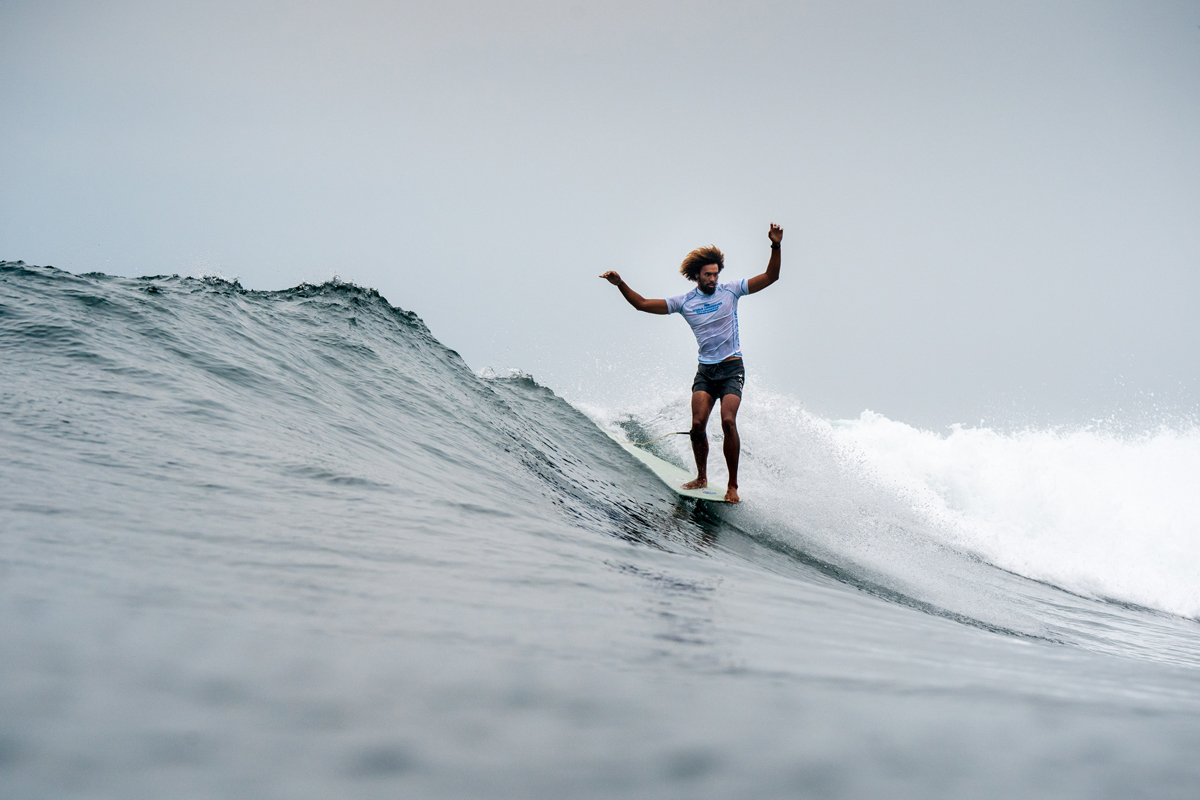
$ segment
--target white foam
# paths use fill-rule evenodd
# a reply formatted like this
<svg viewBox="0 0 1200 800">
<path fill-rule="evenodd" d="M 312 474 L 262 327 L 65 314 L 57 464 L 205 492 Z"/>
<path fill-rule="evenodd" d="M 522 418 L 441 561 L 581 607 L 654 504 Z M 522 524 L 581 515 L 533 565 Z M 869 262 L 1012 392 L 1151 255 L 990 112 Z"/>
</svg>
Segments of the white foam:
<svg viewBox="0 0 1200 800">
<path fill-rule="evenodd" d="M 1091 596 L 1126 601 L 1189 617 L 1200 617 L 1200 429 L 1161 430 L 1132 438 L 1094 430 L 1059 431 L 1033 430 L 1007 434 L 984 428 L 952 427 L 946 436 L 923 431 L 866 411 L 858 419 L 833 423 L 835 438 L 862 455 L 867 470 L 923 514 L 943 524 L 931 525 L 928 530 L 1009 570 Z"/>
<path fill-rule="evenodd" d="M 748 511 L 768 528 L 799 530 L 808 551 L 887 576 L 889 585 L 945 606 L 985 615 L 978 607 L 1003 607 L 984 585 L 950 577 L 928 545 L 974 554 L 1001 568 L 1090 597 L 1126 602 L 1200 619 L 1200 428 L 1164 429 L 1133 437 L 1097 430 L 1000 432 L 987 428 L 952 427 L 944 434 L 924 431 L 868 411 L 855 420 L 827 421 L 805 411 L 792 398 L 755 391 L 738 413 L 743 446 L 740 482 Z M 583 410 L 603 425 L 631 414 L 655 435 L 687 424 L 687 393 L 655 391 L 635 407 L 615 411 L 585 404 Z M 685 463 L 690 458 L 685 436 L 666 441 Z M 709 475 L 720 481 L 720 448 L 713 447 Z"/>
</svg>

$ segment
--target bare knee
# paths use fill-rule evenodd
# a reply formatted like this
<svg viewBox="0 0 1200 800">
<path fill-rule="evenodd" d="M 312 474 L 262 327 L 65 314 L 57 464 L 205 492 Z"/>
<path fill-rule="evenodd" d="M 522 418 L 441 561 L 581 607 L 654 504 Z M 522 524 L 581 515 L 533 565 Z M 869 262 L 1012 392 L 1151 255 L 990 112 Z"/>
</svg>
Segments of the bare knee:
<svg viewBox="0 0 1200 800">
<path fill-rule="evenodd" d="M 722 431 L 725 436 L 729 436 L 737 432 L 736 423 L 735 419 L 732 417 L 727 418 L 723 416 L 721 420 Z"/>
</svg>

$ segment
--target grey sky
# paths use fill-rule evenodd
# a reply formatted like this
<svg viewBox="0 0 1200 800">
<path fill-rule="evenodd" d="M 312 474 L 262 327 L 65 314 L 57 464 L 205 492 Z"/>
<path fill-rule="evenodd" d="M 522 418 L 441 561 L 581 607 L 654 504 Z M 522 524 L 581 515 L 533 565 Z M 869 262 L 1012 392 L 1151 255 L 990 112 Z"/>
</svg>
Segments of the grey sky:
<svg viewBox="0 0 1200 800">
<path fill-rule="evenodd" d="M 646 384 L 686 384 L 694 367 L 695 345 L 683 321 L 635 314 L 597 274 L 614 268 L 647 297 L 686 291 L 675 269 L 688 249 L 713 242 L 725 249 L 730 278 L 762 271 L 769 221 L 785 226 L 783 281 L 742 304 L 742 334 L 752 384 L 785 392 L 826 416 L 851 416 L 866 408 L 930 427 L 997 414 L 1079 419 L 1146 393 L 1194 402 L 1200 374 L 1200 3 L 1151 3 L 695 3 L 11 2 L 1 3 L 0 258 L 126 275 L 219 272 L 253 288 L 280 288 L 337 274 L 416 312 L 475 368 L 519 366 L 570 397 L 635 398 Z"/>
</svg>

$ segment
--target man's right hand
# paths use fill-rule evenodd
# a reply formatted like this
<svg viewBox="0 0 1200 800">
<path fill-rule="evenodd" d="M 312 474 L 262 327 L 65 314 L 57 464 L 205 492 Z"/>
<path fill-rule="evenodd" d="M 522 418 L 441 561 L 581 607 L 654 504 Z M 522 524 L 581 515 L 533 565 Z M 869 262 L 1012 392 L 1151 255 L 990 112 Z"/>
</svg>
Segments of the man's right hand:
<svg viewBox="0 0 1200 800">
<path fill-rule="evenodd" d="M 620 275 L 614 271 L 607 271 L 599 276 L 619 288 L 620 292 L 630 304 L 638 310 L 649 313 L 665 315 L 669 313 L 668 305 L 664 299 L 653 299 L 647 300 L 622 281 Z"/>
</svg>

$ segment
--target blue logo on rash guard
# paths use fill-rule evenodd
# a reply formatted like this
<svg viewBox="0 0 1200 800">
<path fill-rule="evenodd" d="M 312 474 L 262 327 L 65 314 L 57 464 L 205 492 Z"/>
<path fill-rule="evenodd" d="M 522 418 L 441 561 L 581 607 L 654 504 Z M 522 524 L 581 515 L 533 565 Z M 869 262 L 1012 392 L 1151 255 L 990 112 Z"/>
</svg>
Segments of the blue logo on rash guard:
<svg viewBox="0 0 1200 800">
<path fill-rule="evenodd" d="M 739 342 L 737 313 L 738 299 L 748 293 L 748 282 L 743 280 L 717 286 L 711 294 L 705 294 L 696 287 L 686 294 L 670 297 L 666 299 L 668 313 L 681 313 L 695 335 L 699 349 L 698 361 L 705 364 L 719 363 L 731 355 L 741 355 Z"/>
</svg>

